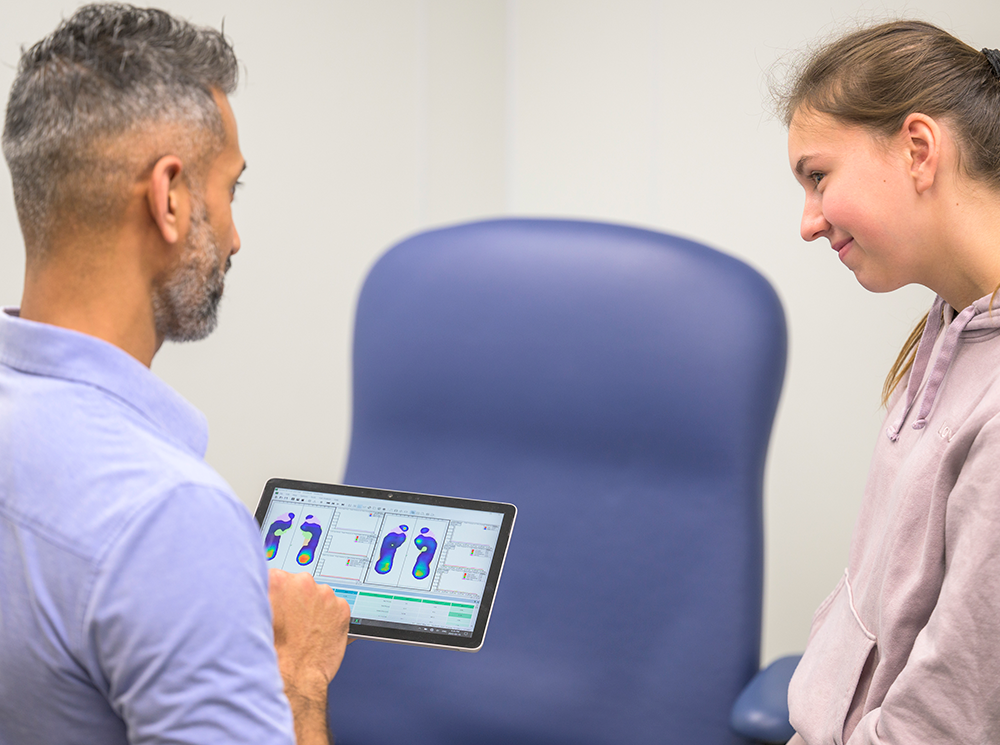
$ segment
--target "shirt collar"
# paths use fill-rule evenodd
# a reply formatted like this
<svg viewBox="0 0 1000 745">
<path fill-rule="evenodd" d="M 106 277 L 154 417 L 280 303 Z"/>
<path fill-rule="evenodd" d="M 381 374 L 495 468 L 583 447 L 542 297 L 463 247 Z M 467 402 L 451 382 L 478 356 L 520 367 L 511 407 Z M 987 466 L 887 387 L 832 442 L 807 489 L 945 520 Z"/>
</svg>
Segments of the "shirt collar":
<svg viewBox="0 0 1000 745">
<path fill-rule="evenodd" d="M 89 335 L 52 325 L 21 319 L 17 308 L 4 308 L 0 315 L 0 363 L 25 373 L 63 379 L 96 387 L 117 398 L 138 412 L 166 435 L 202 458 L 207 450 L 208 430 L 205 416 L 137 360 L 123 350 L 105 341 Z"/>
</svg>

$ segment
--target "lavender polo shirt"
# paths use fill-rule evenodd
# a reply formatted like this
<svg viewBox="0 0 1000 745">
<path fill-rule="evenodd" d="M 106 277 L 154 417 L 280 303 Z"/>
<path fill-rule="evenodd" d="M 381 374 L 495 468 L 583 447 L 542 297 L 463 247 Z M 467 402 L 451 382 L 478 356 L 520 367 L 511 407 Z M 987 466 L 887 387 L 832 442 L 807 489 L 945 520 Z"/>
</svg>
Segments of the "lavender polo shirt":
<svg viewBox="0 0 1000 745">
<path fill-rule="evenodd" d="M 203 460 L 208 438 L 205 417 L 141 364 L 119 348 L 84 334 L 16 318 L 16 311 L 0 311 L 0 745 L 124 743 L 292 743 L 293 731 L 273 645 L 265 563 L 254 520 L 224 481 Z"/>
</svg>

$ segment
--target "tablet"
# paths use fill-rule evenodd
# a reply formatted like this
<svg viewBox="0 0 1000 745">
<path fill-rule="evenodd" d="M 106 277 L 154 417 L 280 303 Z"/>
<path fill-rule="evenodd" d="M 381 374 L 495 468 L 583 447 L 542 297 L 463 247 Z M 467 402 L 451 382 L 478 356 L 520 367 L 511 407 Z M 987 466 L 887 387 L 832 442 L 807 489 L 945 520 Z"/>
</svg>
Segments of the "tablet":
<svg viewBox="0 0 1000 745">
<path fill-rule="evenodd" d="M 473 651 L 482 647 L 516 514 L 512 504 L 362 487 L 273 479 L 267 482 L 255 514 L 259 526 L 267 565 L 291 572 L 309 572 L 317 582 L 328 585 L 351 605 L 350 637 Z"/>
</svg>

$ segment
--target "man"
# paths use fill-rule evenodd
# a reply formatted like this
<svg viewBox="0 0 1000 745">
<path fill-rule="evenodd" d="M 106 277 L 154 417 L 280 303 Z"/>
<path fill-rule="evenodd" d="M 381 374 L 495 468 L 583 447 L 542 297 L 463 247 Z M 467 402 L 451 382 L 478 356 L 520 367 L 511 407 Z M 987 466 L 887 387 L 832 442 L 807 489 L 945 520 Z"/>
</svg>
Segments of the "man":
<svg viewBox="0 0 1000 745">
<path fill-rule="evenodd" d="M 345 653 L 348 605 L 305 575 L 267 574 L 254 520 L 222 479 L 203 462 L 208 435 L 203 417 L 147 369 L 164 340 L 199 340 L 212 330 L 230 259 L 241 247 L 229 206 L 244 163 L 228 98 L 237 83 L 237 61 L 224 36 L 152 10 L 99 4 L 83 8 L 23 55 L 8 103 L 3 140 L 26 250 L 26 274 L 21 309 L 0 311 L 0 743 L 283 743 L 326 742 L 326 689 Z"/>
</svg>

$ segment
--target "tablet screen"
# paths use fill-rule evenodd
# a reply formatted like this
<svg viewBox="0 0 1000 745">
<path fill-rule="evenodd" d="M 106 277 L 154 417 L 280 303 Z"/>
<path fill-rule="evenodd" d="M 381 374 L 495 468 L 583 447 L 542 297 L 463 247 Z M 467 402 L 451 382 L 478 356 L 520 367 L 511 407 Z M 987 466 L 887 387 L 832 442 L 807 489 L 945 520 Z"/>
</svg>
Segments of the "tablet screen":
<svg viewBox="0 0 1000 745">
<path fill-rule="evenodd" d="M 516 512 L 514 505 L 451 497 L 279 479 L 268 481 L 256 513 L 268 565 L 290 572 L 307 572 L 331 588 L 351 605 L 350 636 L 476 651 L 482 645 Z"/>
</svg>

